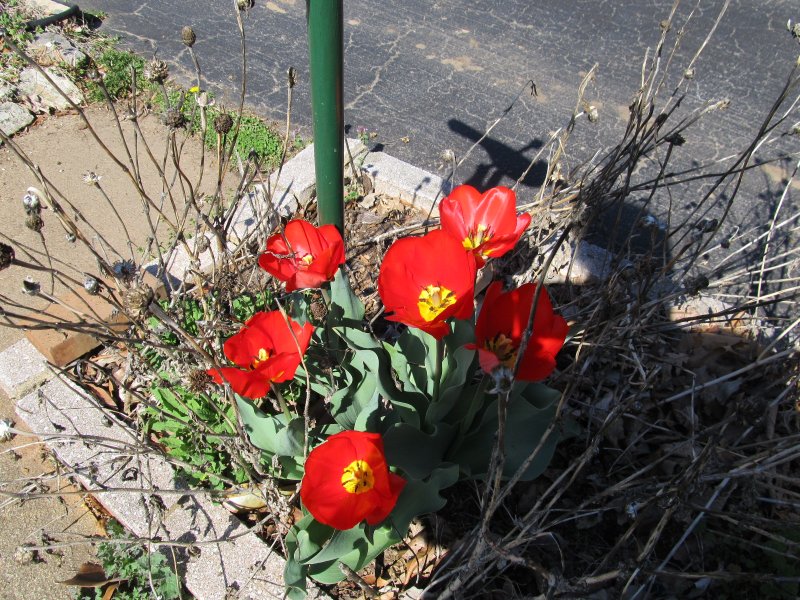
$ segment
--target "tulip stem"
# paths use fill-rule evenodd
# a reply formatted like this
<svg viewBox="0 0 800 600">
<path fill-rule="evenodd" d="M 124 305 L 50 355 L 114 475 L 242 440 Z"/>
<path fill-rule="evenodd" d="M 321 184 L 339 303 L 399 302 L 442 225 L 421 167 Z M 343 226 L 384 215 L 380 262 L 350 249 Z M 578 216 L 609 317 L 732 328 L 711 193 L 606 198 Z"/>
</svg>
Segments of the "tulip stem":
<svg viewBox="0 0 800 600">
<path fill-rule="evenodd" d="M 277 386 L 271 386 L 274 393 L 278 403 L 283 413 L 287 419 L 287 424 L 293 417 L 293 416 L 289 409 L 288 405 L 285 399 L 280 391 Z"/>
<path fill-rule="evenodd" d="M 444 343 L 443 339 L 436 339 L 436 353 L 433 378 L 434 376 L 433 402 L 437 402 L 439 400 L 441 379 L 443 367 L 442 367 L 444 356 Z"/>
</svg>

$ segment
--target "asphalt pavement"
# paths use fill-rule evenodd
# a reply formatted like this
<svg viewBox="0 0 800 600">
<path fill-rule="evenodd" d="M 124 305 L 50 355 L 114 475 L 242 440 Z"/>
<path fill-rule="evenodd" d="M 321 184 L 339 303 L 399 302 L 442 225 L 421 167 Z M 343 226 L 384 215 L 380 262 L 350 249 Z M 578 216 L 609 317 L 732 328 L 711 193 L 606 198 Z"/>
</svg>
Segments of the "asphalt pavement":
<svg viewBox="0 0 800 600">
<path fill-rule="evenodd" d="M 660 39 L 660 25 L 672 8 L 671 0 L 495 0 L 406 0 L 399 2 L 344 1 L 345 79 L 344 89 L 345 121 L 352 136 L 361 128 L 378 134 L 373 140 L 392 155 L 445 176 L 443 155 L 450 149 L 460 159 L 496 118 L 513 106 L 455 175 L 455 183 L 471 183 L 480 188 L 511 183 L 521 175 L 550 132 L 567 124 L 582 77 L 597 63 L 597 78 L 589 87 L 585 98 L 599 109 L 598 123 L 580 120 L 569 149 L 573 167 L 619 139 L 632 97 L 640 85 L 642 60 Z M 787 19 L 800 20 L 800 6 L 792 0 L 732 0 L 698 63 L 682 110 L 686 113 L 708 101 L 730 98 L 730 108 L 712 114 L 692 130 L 677 159 L 685 165 L 719 158 L 746 147 L 794 64 L 800 47 L 786 31 Z M 171 62 L 178 77 L 190 82 L 193 72 L 190 57 L 180 38 L 181 27 L 191 24 L 197 35 L 196 49 L 203 69 L 204 84 L 234 107 L 241 80 L 241 56 L 234 15 L 235 0 L 85 0 L 80 7 L 107 12 L 100 31 L 119 35 L 128 46 Z M 311 132 L 305 5 L 301 0 L 258 0 L 244 15 L 247 43 L 247 106 L 259 114 L 283 123 L 286 113 L 286 69 L 293 65 L 299 73 L 291 119 L 302 136 Z M 702 45 L 725 2 L 706 0 L 680 4 L 669 39 L 682 32 L 682 41 L 669 69 L 676 83 L 689 57 Z M 751 179 L 734 211 L 735 220 L 765 222 L 774 207 L 775 187 L 784 173 L 774 168 Z M 544 162 L 534 166 L 520 191 L 521 201 L 543 180 Z M 530 94 L 529 81 L 535 82 L 537 95 Z M 795 141 L 787 145 L 788 151 L 800 149 Z"/>
</svg>

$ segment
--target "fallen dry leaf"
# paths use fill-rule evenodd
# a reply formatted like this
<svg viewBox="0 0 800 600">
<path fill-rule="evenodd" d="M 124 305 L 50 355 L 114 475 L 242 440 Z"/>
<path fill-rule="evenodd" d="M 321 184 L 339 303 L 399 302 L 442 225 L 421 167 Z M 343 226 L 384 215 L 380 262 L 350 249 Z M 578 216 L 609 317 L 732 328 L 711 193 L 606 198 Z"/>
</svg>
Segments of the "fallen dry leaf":
<svg viewBox="0 0 800 600">
<path fill-rule="evenodd" d="M 116 584 L 124 580 L 121 578 L 111 578 L 107 577 L 102 566 L 96 563 L 90 562 L 86 562 L 80 566 L 75 576 L 69 579 L 57 583 L 85 588 L 90 587 L 100 587 L 111 583 Z"/>
</svg>

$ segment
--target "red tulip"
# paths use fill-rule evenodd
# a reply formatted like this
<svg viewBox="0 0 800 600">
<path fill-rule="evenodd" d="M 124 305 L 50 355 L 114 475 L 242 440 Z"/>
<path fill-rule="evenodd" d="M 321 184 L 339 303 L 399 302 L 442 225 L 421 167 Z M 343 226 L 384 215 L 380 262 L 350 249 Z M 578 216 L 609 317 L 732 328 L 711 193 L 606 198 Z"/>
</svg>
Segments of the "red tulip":
<svg viewBox="0 0 800 600">
<path fill-rule="evenodd" d="M 305 220 L 292 220 L 286 225 L 283 233 L 274 235 L 267 240 L 266 252 L 260 255 L 258 263 L 261 267 L 279 280 L 286 282 L 286 291 L 292 291 L 298 289 L 320 287 L 324 282 L 333 280 L 338 267 L 345 262 L 344 242 L 338 230 L 334 225 L 324 225 L 318 228 Z"/>
<path fill-rule="evenodd" d="M 391 313 L 386 318 L 393 321 L 398 321 L 420 329 L 439 339 L 448 334 L 450 330 L 446 320 L 451 317 L 466 319 L 472 315 L 476 264 L 472 253 L 467 253 L 456 239 L 440 230 L 435 230 L 422 237 L 409 237 L 398 240 L 388 249 L 381 266 L 378 281 L 379 294 L 387 311 Z"/>
<path fill-rule="evenodd" d="M 385 519 L 393 509 L 406 482 L 403 478 L 389 471 L 384 454 L 382 437 L 378 434 L 354 431 L 343 431 L 330 437 L 310 452 L 305 463 L 305 471 L 300 492 L 302 503 L 317 521 L 340 530 L 350 529 L 365 519 L 369 525 L 376 525 Z"/>
<path fill-rule="evenodd" d="M 523 335 L 527 325 L 535 294 L 536 284 L 526 284 L 517 289 L 502 293 L 502 284 L 494 281 L 487 290 L 476 325 L 476 343 L 467 346 L 478 350 L 480 366 L 489 374 L 499 367 L 513 368 Z M 563 345 L 568 329 L 565 319 L 554 312 L 551 302 L 546 290 L 542 288 L 534 318 L 533 331 L 519 366 L 516 379 L 524 381 L 539 381 L 551 374 L 555 367 L 555 357 Z"/>
<path fill-rule="evenodd" d="M 461 241 L 464 247 L 475 254 L 479 269 L 488 258 L 496 258 L 503 255 L 514 247 L 531 221 L 530 215 L 526 213 L 516 215 L 516 197 L 513 191 L 504 187 L 497 187 L 490 189 L 481 195 L 474 187 L 467 185 L 457 186 L 439 205 L 441 228 Z"/>
<path fill-rule="evenodd" d="M 252 399 L 260 398 L 266 395 L 272 383 L 286 381 L 293 378 L 302 356 L 308 347 L 313 327 L 309 322 L 302 326 L 278 311 L 257 313 L 245 323 L 244 327 L 224 343 L 223 349 L 227 358 L 237 366 L 208 369 L 208 374 L 218 383 L 229 383 L 234 392 Z"/>
</svg>

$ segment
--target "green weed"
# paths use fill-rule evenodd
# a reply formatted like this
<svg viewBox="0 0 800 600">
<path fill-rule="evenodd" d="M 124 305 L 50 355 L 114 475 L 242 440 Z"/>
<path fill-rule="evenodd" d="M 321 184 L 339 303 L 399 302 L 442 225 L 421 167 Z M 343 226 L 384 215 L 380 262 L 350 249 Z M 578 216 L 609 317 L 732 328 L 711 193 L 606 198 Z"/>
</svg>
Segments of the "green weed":
<svg viewBox="0 0 800 600">
<path fill-rule="evenodd" d="M 112 519 L 106 526 L 109 537 L 117 542 L 110 541 L 99 544 L 97 548 L 97 556 L 108 578 L 119 578 L 124 579 L 112 596 L 117 600 L 148 600 L 152 598 L 160 598 L 164 600 L 170 600 L 182 597 L 181 592 L 181 583 L 177 575 L 172 569 L 166 556 L 158 552 L 150 552 L 140 545 L 125 542 L 129 537 L 121 525 Z M 79 600 L 101 600 L 104 596 L 105 589 L 96 588 L 90 592 L 83 592 L 78 596 Z"/>
<path fill-rule="evenodd" d="M 226 480 L 241 483 L 247 480 L 246 472 L 237 466 L 225 445 L 225 439 L 236 437 L 237 433 L 234 426 L 236 415 L 233 407 L 216 393 L 191 390 L 191 377 L 186 378 L 186 373 L 177 373 L 164 366 L 170 364 L 162 353 L 150 348 L 141 350 L 145 359 L 159 376 L 149 387 L 155 404 L 144 408 L 141 417 L 145 432 L 156 433 L 167 454 L 183 465 L 178 467 L 179 472 L 191 485 L 221 489 L 226 487 Z M 265 309 L 271 299 L 268 293 L 257 294 L 245 293 L 226 300 L 217 297 L 208 302 L 208 310 L 228 313 L 241 322 L 248 320 L 257 311 Z M 208 317 L 201 302 L 188 296 L 171 306 L 167 301 L 160 301 L 161 306 L 192 337 L 200 334 L 199 322 Z M 174 332 L 164 330 L 155 318 L 150 318 L 149 326 L 163 343 L 176 347 L 180 341 Z M 187 386 L 175 382 L 189 380 Z"/>
<path fill-rule="evenodd" d="M 26 30 L 26 26 L 28 18 L 24 13 L 22 3 L 18 0 L 5 0 L 0 3 L 0 31 L 2 31 L 0 38 L 7 37 L 22 49 L 33 39 L 32 34 Z M 15 52 L 0 52 L 0 69 L 4 69 L 12 67 L 19 67 L 24 64 Z"/>
<path fill-rule="evenodd" d="M 136 80 L 136 87 L 140 90 L 149 89 L 150 85 L 143 77 L 144 59 L 129 51 L 120 50 L 112 44 L 101 53 L 96 59 L 97 66 L 104 75 L 104 83 L 110 97 L 115 100 L 125 97 L 131 93 L 132 85 L 132 69 L 135 74 Z M 88 78 L 84 78 L 87 83 L 87 95 L 90 101 L 97 102 L 105 101 L 105 97 L 99 85 Z"/>
<path fill-rule="evenodd" d="M 236 432 L 232 425 L 237 418 L 232 405 L 227 404 L 216 394 L 195 393 L 179 385 L 170 385 L 162 379 L 163 385 L 155 385 L 151 390 L 157 407 L 150 406 L 145 409 L 142 416 L 146 431 L 159 434 L 159 440 L 169 455 L 184 464 L 179 471 L 192 487 L 200 486 L 221 489 L 227 486 L 222 478 L 241 483 L 247 480 L 247 475 L 243 469 L 237 467 L 223 445 L 223 437 L 236 437 Z M 208 435 L 208 429 L 219 435 Z"/>
</svg>

